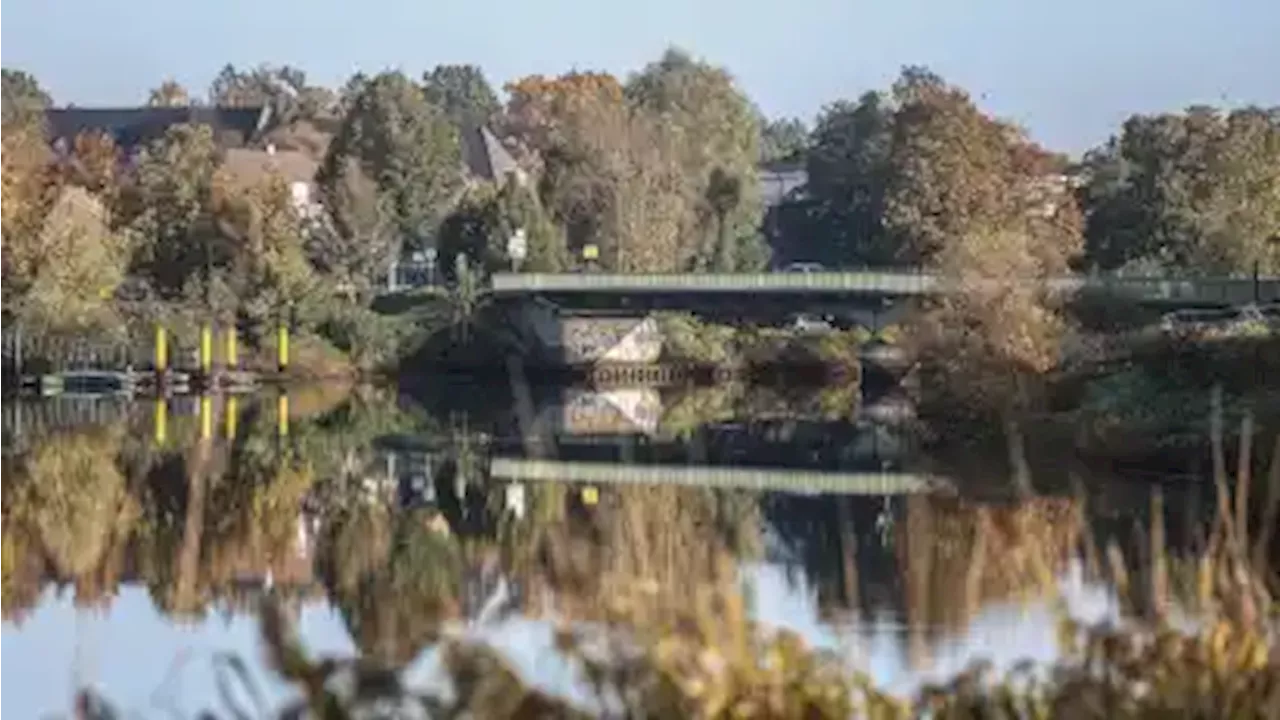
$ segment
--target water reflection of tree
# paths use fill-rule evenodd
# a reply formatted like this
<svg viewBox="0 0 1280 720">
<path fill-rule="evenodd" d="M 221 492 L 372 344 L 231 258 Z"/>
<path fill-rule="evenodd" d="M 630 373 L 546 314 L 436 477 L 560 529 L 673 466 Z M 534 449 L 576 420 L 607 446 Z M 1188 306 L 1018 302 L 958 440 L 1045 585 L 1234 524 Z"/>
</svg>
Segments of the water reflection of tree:
<svg viewBox="0 0 1280 720">
<path fill-rule="evenodd" d="M 410 511 L 399 513 L 376 501 L 355 504 L 330 523 L 320 544 L 319 565 L 332 602 L 341 612 L 355 642 L 366 658 L 393 668 L 412 660 L 424 647 L 437 641 L 444 623 L 458 616 L 462 566 L 458 544 L 434 511 Z"/>
<path fill-rule="evenodd" d="M 124 547 L 139 509 L 116 462 L 124 432 L 118 429 L 96 429 L 60 434 L 34 446 L 7 478 L 13 484 L 11 493 L 6 493 L 5 536 L 6 595 L 18 600 L 33 600 L 39 593 L 30 586 L 34 570 L 47 562 L 55 577 L 75 583 L 78 604 L 98 604 L 115 591 L 122 568 Z M 6 615 L 11 607 L 6 601 Z"/>
<path fill-rule="evenodd" d="M 579 620 L 601 619 L 607 615 L 621 588 L 644 587 L 654 606 L 691 607 L 701 587 L 722 585 L 736 581 L 736 558 L 758 554 L 761 542 L 758 509 L 753 497 L 719 493 L 706 489 L 668 486 L 614 488 L 601 496 L 598 506 L 584 508 L 569 495 L 569 510 L 562 522 L 542 530 L 536 566 L 527 581 L 526 609 L 536 614 L 552 613 Z"/>
<path fill-rule="evenodd" d="M 896 544 L 903 580 L 905 619 L 910 629 L 909 654 L 912 665 L 927 662 L 928 646 L 941 634 L 962 631 L 981 607 L 989 603 L 1045 593 L 1046 573 L 1059 573 L 1074 554 L 1082 525 L 1079 504 L 1067 498 L 1036 498 L 1004 505 L 983 505 L 952 497 L 912 496 L 906 499 L 905 518 L 896 529 Z"/>
</svg>

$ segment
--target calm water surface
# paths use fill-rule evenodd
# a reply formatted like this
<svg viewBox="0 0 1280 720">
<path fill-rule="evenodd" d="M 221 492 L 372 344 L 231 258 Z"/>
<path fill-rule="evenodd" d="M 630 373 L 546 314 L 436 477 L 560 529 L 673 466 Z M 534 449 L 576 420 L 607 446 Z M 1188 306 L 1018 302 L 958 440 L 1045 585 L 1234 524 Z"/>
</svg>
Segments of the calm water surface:
<svg viewBox="0 0 1280 720">
<path fill-rule="evenodd" d="M 552 619 L 588 622 L 602 618 L 605 599 L 626 583 L 657 588 L 652 597 L 679 602 L 705 585 L 740 584 L 756 617 L 834 651 L 893 691 L 906 693 L 985 657 L 1000 666 L 1054 657 L 1056 618 L 1044 588 L 1029 580 L 1034 564 L 1052 569 L 1073 612 L 1091 621 L 1116 615 L 1115 597 L 1082 566 L 1082 538 L 1127 537 L 1149 518 L 1150 484 L 1123 477 L 1084 478 L 1094 507 L 1086 514 L 1078 497 L 1066 491 L 1019 497 L 1011 490 L 1006 456 L 993 451 L 989 471 L 950 479 L 945 463 L 924 456 L 909 404 L 891 395 L 851 404 L 840 387 L 782 393 L 755 388 L 647 389 L 521 388 L 442 382 L 413 396 L 381 388 L 316 388 L 277 397 L 130 403 L 5 403 L 4 709 L 12 718 L 68 715 L 74 687 L 94 685 L 123 709 L 145 716 L 218 710 L 217 668 L 227 654 L 243 657 L 257 681 L 278 700 L 286 693 L 262 665 L 254 607 L 264 591 L 282 596 L 312 652 L 367 657 L 400 667 L 423 684 L 435 679 L 431 638 L 438 627 L 489 640 L 502 649 L 530 683 L 581 697 L 572 668 L 553 659 Z M 1171 545 L 1184 542 L 1202 513 L 1172 485 L 1165 486 Z M 682 486 L 641 484 L 626 469 L 656 465 L 692 468 Z M 571 464 L 576 482 L 527 476 L 547 459 Z M 793 474 L 809 470 L 844 483 L 841 493 Z M 949 477 L 940 491 L 923 491 L 912 478 Z M 1069 457 L 1036 457 L 1035 465 L 1065 466 Z M 757 487 L 728 487 L 726 477 Z"/>
</svg>

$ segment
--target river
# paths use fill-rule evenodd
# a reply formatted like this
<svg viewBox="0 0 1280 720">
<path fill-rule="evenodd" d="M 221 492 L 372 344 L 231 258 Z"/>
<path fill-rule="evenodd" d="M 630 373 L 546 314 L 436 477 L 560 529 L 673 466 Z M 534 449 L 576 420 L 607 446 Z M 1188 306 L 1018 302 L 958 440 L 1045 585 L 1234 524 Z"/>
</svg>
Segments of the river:
<svg viewBox="0 0 1280 720">
<path fill-rule="evenodd" d="M 900 395 L 838 388 L 684 387 L 588 388 L 425 378 L 409 387 L 315 387 L 235 399 L 6 401 L 3 662 L 9 717 L 71 716 L 76 688 L 91 687 L 128 715 L 227 713 L 219 678 L 231 677 L 227 658 L 238 658 L 273 707 L 291 692 L 268 670 L 259 641 L 257 602 L 265 593 L 280 598 L 310 653 L 369 659 L 426 685 L 438 678 L 439 633 L 484 639 L 500 649 L 527 683 L 591 704 L 586 687 L 554 648 L 553 629 L 561 622 L 590 625 L 609 618 L 613 602 L 637 587 L 653 606 L 695 604 L 705 588 L 740 587 L 752 617 L 835 653 L 890 692 L 908 695 L 983 658 L 1001 668 L 1055 658 L 1060 598 L 1074 617 L 1092 622 L 1118 616 L 1121 605 L 1096 555 L 1111 544 L 1120 557 L 1139 564 L 1155 516 L 1171 552 L 1194 546 L 1212 512 L 1212 484 L 1184 471 L 1083 461 L 1053 442 L 1023 446 L 1033 476 L 1070 468 L 1071 480 L 1037 482 L 1032 494 L 1016 483 L 1006 445 L 978 446 L 961 468 L 933 453 L 910 402 Z M 569 483 L 545 473 L 574 474 Z"/>
</svg>

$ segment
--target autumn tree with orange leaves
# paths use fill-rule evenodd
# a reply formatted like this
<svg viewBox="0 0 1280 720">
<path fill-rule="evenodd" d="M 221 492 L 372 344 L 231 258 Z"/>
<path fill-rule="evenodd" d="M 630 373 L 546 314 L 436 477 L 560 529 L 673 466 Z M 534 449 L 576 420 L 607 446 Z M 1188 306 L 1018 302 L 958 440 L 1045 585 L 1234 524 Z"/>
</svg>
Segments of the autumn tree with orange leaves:
<svg viewBox="0 0 1280 720">
<path fill-rule="evenodd" d="M 895 111 L 884 204 L 886 232 L 896 241 L 899 257 L 934 270 L 948 290 L 915 324 L 914 340 L 933 368 L 952 379 L 939 385 L 961 393 L 965 403 L 1006 409 L 1026 402 L 1024 379 L 1055 366 L 1065 325 L 1046 282 L 1065 274 L 1082 245 L 1080 212 L 1062 176 L 1062 161 L 1037 147 L 1018 129 L 982 114 L 965 92 L 920 69 L 908 69 L 893 89 Z"/>
<path fill-rule="evenodd" d="M 579 252 L 587 243 L 598 246 L 601 266 L 624 272 L 677 270 L 688 255 L 681 236 L 684 207 L 677 150 L 671 132 L 626 101 L 621 84 L 609 74 L 571 73 L 552 80 L 537 75 L 509 85 L 508 128 L 523 138 L 542 177 L 541 188 L 544 204 L 566 228 L 570 248 Z"/>
</svg>

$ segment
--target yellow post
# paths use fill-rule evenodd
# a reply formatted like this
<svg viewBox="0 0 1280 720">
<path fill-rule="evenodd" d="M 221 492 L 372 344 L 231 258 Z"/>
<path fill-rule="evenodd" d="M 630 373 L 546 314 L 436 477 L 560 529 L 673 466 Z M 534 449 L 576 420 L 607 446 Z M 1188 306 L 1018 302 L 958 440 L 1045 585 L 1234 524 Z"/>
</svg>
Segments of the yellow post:
<svg viewBox="0 0 1280 720">
<path fill-rule="evenodd" d="M 287 325 L 282 323 L 279 327 L 278 332 L 278 340 L 277 344 L 278 350 L 278 369 L 282 372 L 287 368 L 289 361 L 289 331 Z"/>
<path fill-rule="evenodd" d="M 226 356 L 225 361 L 228 370 L 233 370 L 237 367 L 238 363 L 237 333 L 235 327 L 232 326 L 227 328 L 226 332 L 225 345 Z"/>
<path fill-rule="evenodd" d="M 227 440 L 232 440 L 236 437 L 238 417 L 238 398 L 234 395 L 228 395 L 226 400 L 225 411 L 226 415 L 225 420 L 225 432 Z"/>
<path fill-rule="evenodd" d="M 201 440 L 209 440 L 212 438 L 213 416 L 212 397 L 204 393 L 200 399 Z"/>
<path fill-rule="evenodd" d="M 278 426 L 278 432 L 279 436 L 284 437 L 288 435 L 289 429 L 289 399 L 287 393 L 281 393 L 278 397 L 277 404 Z"/>
<path fill-rule="evenodd" d="M 200 348 L 200 368 L 203 374 L 209 375 L 212 369 L 213 347 L 213 332 L 210 324 L 206 324 L 201 327 Z"/>
<path fill-rule="evenodd" d="M 163 397 L 159 397 L 155 400 L 154 411 L 154 443 L 159 446 L 166 442 L 167 434 L 167 405 L 166 401 Z"/>
<path fill-rule="evenodd" d="M 168 355 L 167 340 L 167 333 L 162 325 L 156 324 L 155 347 L 155 354 L 154 359 L 156 372 L 164 372 L 167 368 Z"/>
</svg>

